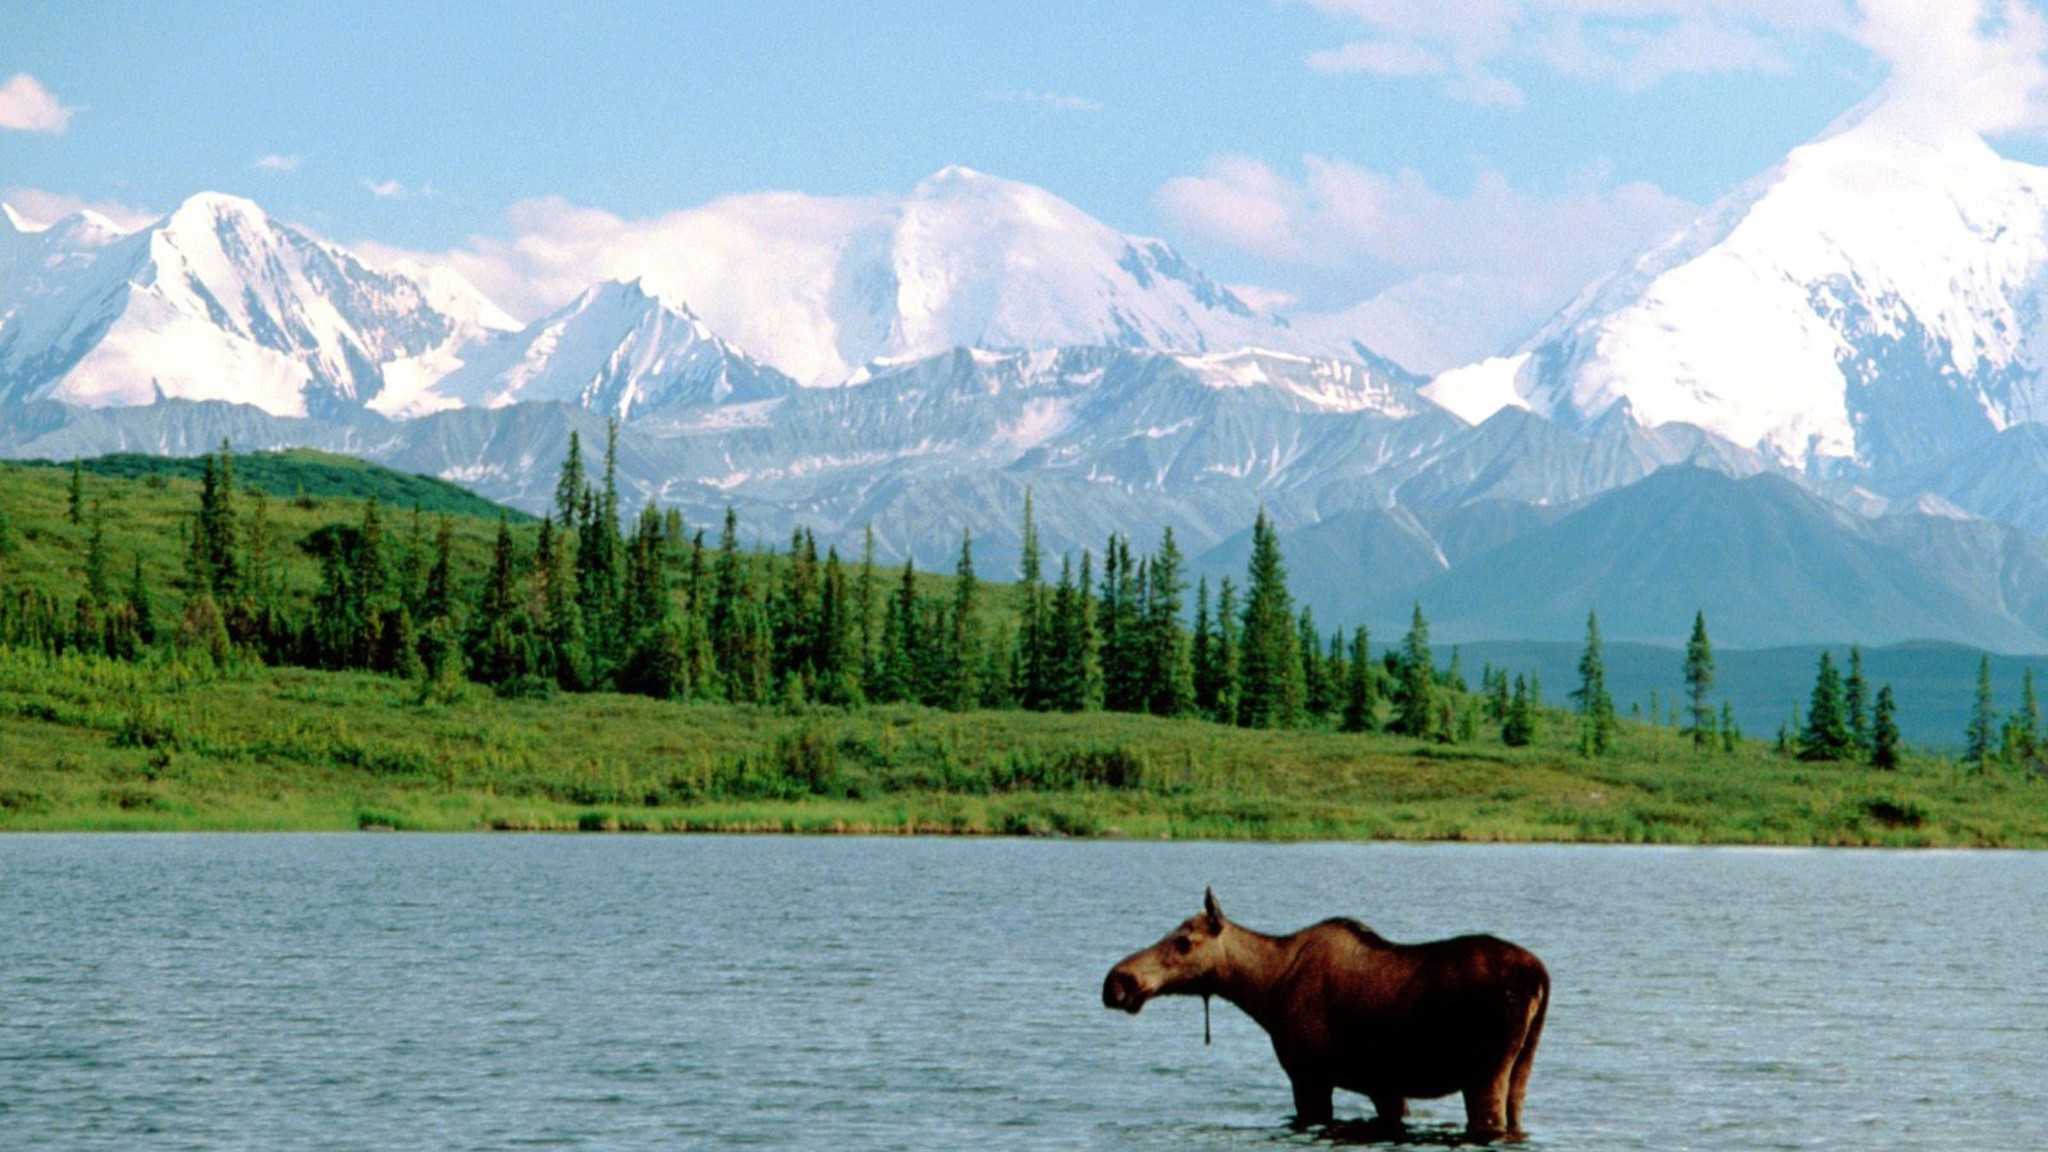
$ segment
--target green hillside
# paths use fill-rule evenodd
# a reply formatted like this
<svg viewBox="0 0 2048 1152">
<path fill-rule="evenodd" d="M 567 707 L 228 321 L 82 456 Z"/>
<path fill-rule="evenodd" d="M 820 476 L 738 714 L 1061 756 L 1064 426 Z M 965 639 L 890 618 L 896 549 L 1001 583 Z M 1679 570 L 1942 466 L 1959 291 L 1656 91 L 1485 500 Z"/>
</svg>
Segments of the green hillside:
<svg viewBox="0 0 2048 1152">
<path fill-rule="evenodd" d="M 235 454 L 232 461 L 239 484 L 281 498 L 305 497 L 316 500 L 361 501 L 373 498 L 387 506 L 401 509 L 420 508 L 424 513 L 496 518 L 502 510 L 518 523 L 533 520 L 528 514 L 498 505 L 456 484 L 434 477 L 399 472 L 351 457 L 307 449 Z M 89 475 L 117 479 L 180 479 L 197 483 L 204 472 L 205 457 L 167 457 L 125 452 L 78 462 Z M 70 464 L 34 462 L 44 467 L 68 469 Z"/>
</svg>

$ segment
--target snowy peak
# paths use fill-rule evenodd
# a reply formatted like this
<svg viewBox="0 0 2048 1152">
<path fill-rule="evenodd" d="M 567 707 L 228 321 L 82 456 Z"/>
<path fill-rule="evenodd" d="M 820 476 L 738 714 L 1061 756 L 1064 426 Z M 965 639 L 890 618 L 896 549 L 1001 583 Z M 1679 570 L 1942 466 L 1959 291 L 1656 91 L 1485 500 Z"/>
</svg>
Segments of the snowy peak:
<svg viewBox="0 0 2048 1152">
<path fill-rule="evenodd" d="M 1688 229 L 1582 295 L 1517 356 L 1445 374 L 1429 387 L 1429 396 L 1469 420 L 1516 401 L 1569 422 L 1589 420 L 1625 398 L 1645 424 L 1692 423 L 1788 464 L 1885 472 L 1927 462 L 1973 437 L 2048 413 L 2041 381 L 2044 273 L 2048 273 L 2048 170 L 2004 159 L 1975 135 L 1894 120 L 1878 110 L 1793 151 L 1780 165 L 1714 206 Z"/>
<path fill-rule="evenodd" d="M 794 383 L 717 336 L 685 305 L 667 303 L 637 280 L 608 282 L 591 287 L 566 306 L 519 332 L 504 334 L 476 352 L 465 366 L 432 388 L 448 405 L 495 407 L 524 402 L 560 402 L 629 420 L 682 409 L 771 399 L 786 393 Z"/>
<path fill-rule="evenodd" d="M 885 355 L 927 355 L 947 347 L 1041 348 L 1065 345 L 1100 345 L 1195 353 L 1260 344 L 1287 346 L 1291 341 L 1283 325 L 1258 317 L 1244 303 L 1193 268 L 1164 242 L 1122 235 L 1044 189 L 952 166 L 921 182 L 898 207 L 886 255 L 894 308 Z"/>
<path fill-rule="evenodd" d="M 437 306 L 464 296 L 445 275 L 432 290 L 405 276 L 373 268 L 351 253 L 273 219 L 251 200 L 218 193 L 200 193 L 149 227 L 127 234 L 96 213 L 76 213 L 37 235 L 42 250 L 0 269 L 0 397 L 52 400 L 90 407 L 144 405 L 163 397 L 246 402 L 275 415 L 333 414 L 359 408 L 385 390 L 384 366 L 441 355 L 502 322 L 502 314 L 471 289 L 455 312 Z"/>
</svg>

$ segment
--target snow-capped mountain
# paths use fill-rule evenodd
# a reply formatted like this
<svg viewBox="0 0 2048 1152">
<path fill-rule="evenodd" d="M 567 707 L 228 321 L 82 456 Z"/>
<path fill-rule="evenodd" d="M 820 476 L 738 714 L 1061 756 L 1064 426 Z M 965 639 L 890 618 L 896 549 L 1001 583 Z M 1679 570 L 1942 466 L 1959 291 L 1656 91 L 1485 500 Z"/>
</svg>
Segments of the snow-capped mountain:
<svg viewBox="0 0 2048 1152">
<path fill-rule="evenodd" d="M 1881 107 L 1857 115 L 1719 203 L 1688 229 L 1586 292 L 1517 353 L 1442 375 L 1424 393 L 1470 421 L 1517 404 L 1573 424 L 1596 417 L 1623 399 L 1646 424 L 1688 422 L 1791 465 L 1882 476 L 1899 473 L 2016 423 L 2048 417 L 2048 387 L 2043 387 L 2044 287 L 2048 287 L 2048 170 L 2003 158 L 1970 132 L 1895 120 Z"/>
<path fill-rule="evenodd" d="M 561 402 L 616 417 L 622 421 L 671 415 L 681 409 L 756 402 L 780 396 L 795 386 L 794 382 L 715 335 L 686 305 L 667 303 L 636 282 L 595 285 L 569 304 L 520 331 L 506 333 L 471 351 L 460 369 L 421 390 L 413 404 L 414 411 L 453 407 L 498 407 L 525 402 Z"/>
<path fill-rule="evenodd" d="M 1334 352 L 1266 317 L 1192 266 L 1163 241 L 1122 234 L 1045 189 L 951 166 L 922 181 L 907 196 L 840 201 L 773 193 L 722 199 L 677 216 L 668 227 L 676 258 L 655 260 L 642 270 L 648 284 L 672 299 L 688 299 L 715 331 L 808 386 L 840 384 L 871 360 L 928 357 L 954 347 L 1036 350 L 1067 346 L 1113 346 L 1199 353 L 1255 346 L 1294 352 Z"/>
<path fill-rule="evenodd" d="M 429 287 L 413 279 L 373 268 L 343 249 L 274 220 L 250 200 L 209 193 L 193 196 L 160 221 L 128 234 L 90 212 L 68 217 L 41 231 L 27 232 L 10 210 L 0 245 L 0 402 L 50 400 L 83 407 L 132 406 L 173 398 L 243 402 L 275 415 L 333 414 L 361 408 L 385 390 L 384 366 L 440 356 L 506 322 L 500 312 L 444 272 Z"/>
</svg>

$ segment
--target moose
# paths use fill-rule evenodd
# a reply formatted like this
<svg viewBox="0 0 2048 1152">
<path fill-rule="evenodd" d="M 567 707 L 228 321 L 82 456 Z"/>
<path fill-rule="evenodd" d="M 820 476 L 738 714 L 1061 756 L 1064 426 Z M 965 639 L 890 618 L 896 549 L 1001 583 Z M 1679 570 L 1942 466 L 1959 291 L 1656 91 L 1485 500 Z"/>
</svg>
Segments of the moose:
<svg viewBox="0 0 2048 1152">
<path fill-rule="evenodd" d="M 1212 891 L 1205 891 L 1203 910 L 1154 944 L 1123 959 L 1108 972 L 1101 991 L 1104 1007 L 1136 1015 L 1148 1000 L 1161 995 L 1198 995 L 1223 997 L 1266 1030 L 1282 1067 L 1292 1081 L 1296 1125 L 1326 1125 L 1332 1120 L 1332 1090 L 1341 1088 L 1370 1098 L 1380 1122 L 1399 1128 L 1409 1100 L 1464 1094 L 1468 1135 L 1483 1140 L 1520 1133 L 1523 1100 L 1550 999 L 1548 972 L 1535 955 L 1506 941 L 1483 934 L 1409 945 L 1390 943 L 1356 920 L 1331 918 L 1288 936 L 1268 936 L 1227 920 Z"/>
</svg>

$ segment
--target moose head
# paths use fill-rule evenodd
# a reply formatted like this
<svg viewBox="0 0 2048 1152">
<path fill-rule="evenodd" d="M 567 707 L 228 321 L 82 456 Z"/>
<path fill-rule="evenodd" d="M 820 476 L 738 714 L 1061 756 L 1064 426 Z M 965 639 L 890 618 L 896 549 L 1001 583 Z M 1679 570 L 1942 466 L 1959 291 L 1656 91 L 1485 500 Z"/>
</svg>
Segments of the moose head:
<svg viewBox="0 0 2048 1152">
<path fill-rule="evenodd" d="M 1104 1006 L 1136 1015 L 1147 1001 L 1159 995 L 1214 995 L 1217 978 L 1228 957 L 1224 936 L 1230 927 L 1212 891 L 1205 890 L 1202 912 L 1181 923 L 1158 942 L 1123 959 L 1110 970 L 1105 979 L 1102 992 Z"/>
</svg>

